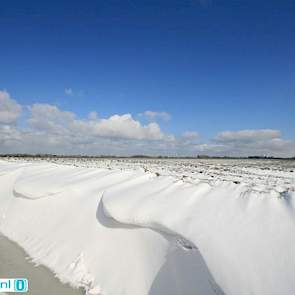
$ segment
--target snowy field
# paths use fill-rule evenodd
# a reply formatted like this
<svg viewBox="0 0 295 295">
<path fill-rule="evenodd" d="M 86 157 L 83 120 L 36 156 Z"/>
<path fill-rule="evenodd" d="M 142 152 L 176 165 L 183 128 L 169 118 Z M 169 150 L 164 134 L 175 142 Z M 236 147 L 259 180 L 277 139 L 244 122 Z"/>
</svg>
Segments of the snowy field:
<svg viewBox="0 0 295 295">
<path fill-rule="evenodd" d="M 212 160 L 140 159 L 75 159 L 71 158 L 0 160 L 0 233 L 19 244 L 37 264 L 42 264 L 52 270 L 60 280 L 76 287 L 83 287 L 89 295 L 164 295 L 212 295 L 217 294 L 238 295 L 293 295 L 295 288 L 295 162 L 274 160 Z"/>
</svg>

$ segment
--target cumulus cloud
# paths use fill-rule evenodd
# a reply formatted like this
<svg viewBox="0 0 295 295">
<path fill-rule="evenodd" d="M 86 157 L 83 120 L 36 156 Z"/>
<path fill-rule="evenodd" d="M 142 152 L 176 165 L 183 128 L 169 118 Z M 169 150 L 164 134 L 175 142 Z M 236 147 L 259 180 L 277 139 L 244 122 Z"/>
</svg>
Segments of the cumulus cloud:
<svg viewBox="0 0 295 295">
<path fill-rule="evenodd" d="M 165 112 L 159 112 L 147 110 L 143 113 L 140 113 L 139 116 L 143 117 L 150 121 L 156 121 L 158 119 L 165 121 L 167 121 L 171 120 L 171 115 L 169 113 Z"/>
<path fill-rule="evenodd" d="M 59 110 L 59 108 L 55 106 L 47 104 L 35 104 L 29 107 L 30 112 L 30 116 L 28 120 L 29 125 L 33 128 L 37 130 L 41 130 L 45 131 L 49 133 L 60 134 L 64 134 L 68 132 L 69 127 L 75 119 L 75 115 L 73 113 Z"/>
<path fill-rule="evenodd" d="M 0 124 L 14 124 L 19 116 L 20 116 L 22 108 L 21 107 L 16 101 L 11 98 L 8 92 L 0 90 Z"/>
<path fill-rule="evenodd" d="M 152 140 L 163 140 L 167 137 L 162 133 L 158 124 L 154 122 L 144 126 L 138 121 L 134 120 L 130 114 L 125 114 L 123 115 L 114 115 L 107 119 L 103 119 L 97 122 L 94 126 L 95 134 L 102 136 L 106 136 L 117 137 L 141 140 L 145 139 Z"/>
<path fill-rule="evenodd" d="M 176 141 L 171 144 L 177 155 L 190 155 L 194 156 L 198 155 L 221 156 L 248 157 L 246 156 L 263 156 L 286 157 L 295 157 L 295 140 L 286 140 L 282 138 L 281 131 L 270 129 L 255 129 L 253 130 L 225 131 L 219 133 L 211 140 L 207 142 L 201 142 L 199 137 L 192 132 L 186 132 Z M 193 139 L 189 139 L 191 136 Z"/>
<path fill-rule="evenodd" d="M 98 117 L 97 112 L 93 111 L 88 114 L 88 119 L 92 120 L 96 120 Z"/>
<path fill-rule="evenodd" d="M 218 133 L 214 140 L 218 147 L 215 151 L 219 154 L 227 155 L 232 156 L 242 156 L 257 155 L 261 156 L 265 155 L 270 156 L 275 156 L 286 157 L 295 155 L 295 142 L 290 140 L 285 140 L 281 138 L 282 135 L 280 130 L 270 129 L 259 129 L 255 130 L 226 131 Z"/>
<path fill-rule="evenodd" d="M 259 129 L 257 130 L 248 130 L 232 131 L 228 131 L 220 132 L 216 137 L 216 141 L 221 142 L 236 142 L 234 141 L 241 142 L 252 142 L 254 141 L 281 137 L 281 133 L 279 130 L 269 129 Z"/>
<path fill-rule="evenodd" d="M 187 131 L 179 136 L 168 134 L 162 131 L 159 124 L 153 119 L 144 124 L 137 120 L 130 114 L 116 114 L 106 118 L 102 118 L 95 112 L 90 112 L 85 118 L 81 118 L 75 113 L 63 110 L 54 105 L 37 103 L 29 106 L 27 116 L 22 118 L 22 126 L 17 120 L 21 114 L 22 107 L 4 91 L 0 91 L 0 153 L 37 153 L 82 154 L 94 155 L 103 154 L 125 155 L 140 154 L 156 155 L 195 156 L 199 154 L 237 156 L 259 155 L 282 156 L 295 156 L 295 141 L 283 139 L 280 131 L 273 129 L 242 130 L 236 131 L 226 131 L 218 133 L 211 141 L 202 142 L 197 131 Z M 160 115 L 147 113 L 152 119 Z"/>
<path fill-rule="evenodd" d="M 96 113 L 90 113 L 91 118 L 82 120 L 77 118 L 74 113 L 60 110 L 58 107 L 46 104 L 35 104 L 30 107 L 31 116 L 28 120 L 29 125 L 37 130 L 44 131 L 50 134 L 77 137 L 82 138 L 86 136 L 95 139 L 95 137 L 101 137 L 127 139 L 142 140 L 169 140 L 172 138 L 162 132 L 158 124 L 154 122 L 144 125 L 134 119 L 131 114 L 115 115 L 108 118 L 97 118 Z"/>
<path fill-rule="evenodd" d="M 39 153 L 81 154 L 116 154 L 127 155 L 131 153 L 137 153 L 144 150 L 147 152 L 147 147 L 150 147 L 150 151 L 155 151 L 160 145 L 160 141 L 168 144 L 175 140 L 174 136 L 162 132 L 159 125 L 154 122 L 144 125 L 133 118 L 131 114 L 115 115 L 105 118 L 98 118 L 97 113 L 90 113 L 87 118 L 83 119 L 78 118 L 75 113 L 61 110 L 56 106 L 48 104 L 34 104 L 28 107 L 29 113 L 27 121 L 27 127 L 11 126 L 7 125 L 0 127 L 0 152 Z"/>
<path fill-rule="evenodd" d="M 198 132 L 192 131 L 187 131 L 182 134 L 182 138 L 185 140 L 193 141 L 197 139 L 198 139 L 199 135 Z"/>
</svg>

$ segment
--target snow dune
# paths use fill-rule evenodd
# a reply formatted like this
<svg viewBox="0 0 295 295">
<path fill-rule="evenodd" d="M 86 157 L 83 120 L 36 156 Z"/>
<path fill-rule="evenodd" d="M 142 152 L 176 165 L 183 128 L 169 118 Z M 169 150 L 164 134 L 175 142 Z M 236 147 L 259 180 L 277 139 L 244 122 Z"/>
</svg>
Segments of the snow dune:
<svg viewBox="0 0 295 295">
<path fill-rule="evenodd" d="M 88 294 L 119 295 L 158 295 L 162 294 L 205 295 L 223 294 L 260 295 L 294 294 L 295 284 L 295 252 L 293 248 L 295 241 L 295 222 L 294 201 L 295 195 L 293 190 L 257 190 L 246 183 L 236 184 L 231 181 L 217 181 L 213 184 L 205 180 L 186 181 L 170 176 L 159 176 L 137 167 L 133 169 L 105 168 L 90 168 L 66 166 L 49 163 L 29 163 L 0 161 L 0 232 L 23 247 L 35 262 L 48 266 L 62 281 L 71 283 L 75 287 L 84 287 Z"/>
</svg>

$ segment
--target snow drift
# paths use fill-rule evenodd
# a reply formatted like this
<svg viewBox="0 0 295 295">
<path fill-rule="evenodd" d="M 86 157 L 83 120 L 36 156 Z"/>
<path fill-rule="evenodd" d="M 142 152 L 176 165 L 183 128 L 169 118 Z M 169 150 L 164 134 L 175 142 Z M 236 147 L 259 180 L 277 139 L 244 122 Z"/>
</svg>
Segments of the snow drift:
<svg viewBox="0 0 295 295">
<path fill-rule="evenodd" d="M 159 176 L 139 168 L 129 170 L 85 168 L 59 165 L 47 163 L 11 163 L 0 161 L 0 232 L 23 247 L 35 262 L 48 266 L 63 281 L 68 282 L 77 287 L 83 286 L 89 294 L 120 295 L 157 295 L 164 294 L 203 295 L 218 294 L 237 295 L 261 295 L 294 294 L 295 253 L 293 247 L 295 240 L 294 191 L 255 190 L 246 183 L 236 184 L 229 181 L 218 181 L 213 185 L 207 181 L 201 180 L 192 183 L 169 176 Z"/>
</svg>

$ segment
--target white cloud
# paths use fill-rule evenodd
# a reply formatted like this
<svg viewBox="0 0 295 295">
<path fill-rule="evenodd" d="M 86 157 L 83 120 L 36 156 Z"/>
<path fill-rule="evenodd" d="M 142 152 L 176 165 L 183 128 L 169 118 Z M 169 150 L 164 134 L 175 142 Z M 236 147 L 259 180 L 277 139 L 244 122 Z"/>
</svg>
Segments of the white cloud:
<svg viewBox="0 0 295 295">
<path fill-rule="evenodd" d="M 281 138 L 281 131 L 274 129 L 256 129 L 252 130 L 227 131 L 217 134 L 215 141 L 219 146 L 215 151 L 216 153 L 224 155 L 235 156 L 244 156 L 255 155 L 264 156 L 262 155 L 272 156 L 287 157 L 295 155 L 295 142 L 290 140 L 285 140 Z"/>
<path fill-rule="evenodd" d="M 97 120 L 98 117 L 96 112 L 94 111 L 90 112 L 88 115 L 88 119 L 93 120 Z"/>
<path fill-rule="evenodd" d="M 100 136 L 111 137 L 115 137 L 133 139 L 141 140 L 145 139 L 146 140 L 164 140 L 166 136 L 162 133 L 158 124 L 154 122 L 144 126 L 138 121 L 134 120 L 130 114 L 125 114 L 123 115 L 114 115 L 106 119 L 102 119 L 96 122 L 93 127 L 96 134 Z"/>
<path fill-rule="evenodd" d="M 28 121 L 31 127 L 37 130 L 46 132 L 51 134 L 84 138 L 89 136 L 95 139 L 95 137 L 118 138 L 123 139 L 146 140 L 169 140 L 170 137 L 162 132 L 158 124 L 154 122 L 144 125 L 134 119 L 131 114 L 118 115 L 114 115 L 108 118 L 98 119 L 95 112 L 90 113 L 88 119 L 82 120 L 77 118 L 73 112 L 62 111 L 56 106 L 45 104 L 35 104 L 29 108 L 31 115 Z"/>
<path fill-rule="evenodd" d="M 87 154 L 94 155 L 103 154 L 126 155 L 138 154 L 161 155 L 191 155 L 195 156 L 198 154 L 238 156 L 259 155 L 282 156 L 295 156 L 295 141 L 283 139 L 279 130 L 267 129 L 230 131 L 219 132 L 211 142 L 201 142 L 199 135 L 196 131 L 187 131 L 178 137 L 163 132 L 159 124 L 153 121 L 144 124 L 137 120 L 130 114 L 115 115 L 105 118 L 100 118 L 96 112 L 90 112 L 86 118 L 79 118 L 75 113 L 63 110 L 54 105 L 46 104 L 34 104 L 28 107 L 28 117 L 22 120 L 25 124 L 21 126 L 17 124 L 17 119 L 20 115 L 22 107 L 4 91 L 0 91 L 0 153 L 48 153 L 71 154 Z M 153 118 L 158 116 L 153 114 Z"/>
<path fill-rule="evenodd" d="M 198 132 L 192 131 L 187 131 L 182 134 L 182 138 L 185 140 L 190 140 L 190 141 L 198 139 L 199 135 Z"/>
<path fill-rule="evenodd" d="M 216 137 L 216 141 L 221 142 L 232 142 L 236 141 L 243 142 L 251 142 L 259 140 L 275 138 L 279 138 L 281 136 L 281 132 L 279 130 L 269 129 L 259 129 L 257 130 L 248 130 L 232 131 L 228 131 L 220 132 Z"/>
<path fill-rule="evenodd" d="M 55 106 L 47 104 L 35 104 L 29 107 L 30 113 L 30 117 L 28 120 L 29 125 L 37 130 L 44 130 L 48 132 L 51 132 L 59 134 L 66 132 L 70 125 L 75 119 L 75 115 L 73 113 L 59 110 L 59 108 Z"/>
<path fill-rule="evenodd" d="M 78 118 L 75 113 L 61 110 L 57 106 L 46 104 L 34 104 L 28 107 L 29 115 L 27 122 L 27 128 L 16 126 L 3 125 L 0 129 L 0 152 L 23 153 L 48 153 L 71 154 L 117 154 L 126 155 L 139 152 L 144 150 L 146 153 L 156 151 L 158 146 L 162 143 L 167 144 L 175 140 L 173 136 L 162 132 L 159 125 L 154 122 L 144 125 L 133 118 L 131 114 L 115 115 L 105 118 L 98 118 L 95 112 L 90 113 L 87 118 L 83 119 Z"/>
<path fill-rule="evenodd" d="M 19 116 L 20 116 L 22 108 L 21 107 L 16 101 L 11 98 L 8 92 L 0 90 L 0 124 L 14 124 Z"/>
<path fill-rule="evenodd" d="M 164 121 L 168 121 L 171 120 L 171 115 L 169 113 L 165 112 L 161 112 L 151 111 L 148 110 L 143 113 L 140 113 L 139 116 L 144 117 L 148 120 L 151 121 L 157 121 L 155 120 L 160 119 Z"/>
<path fill-rule="evenodd" d="M 72 88 L 65 88 L 65 92 L 64 90 L 65 95 L 70 96 L 72 96 L 74 94 Z"/>
</svg>

